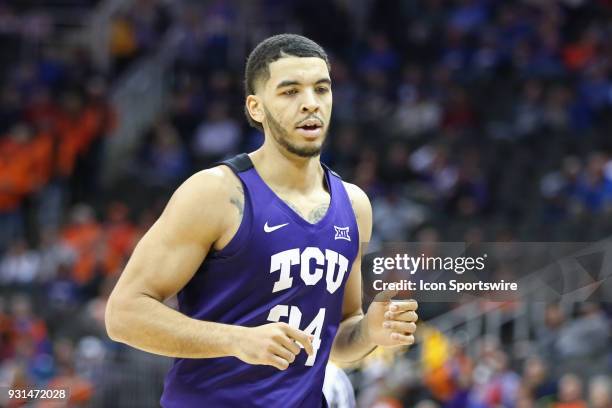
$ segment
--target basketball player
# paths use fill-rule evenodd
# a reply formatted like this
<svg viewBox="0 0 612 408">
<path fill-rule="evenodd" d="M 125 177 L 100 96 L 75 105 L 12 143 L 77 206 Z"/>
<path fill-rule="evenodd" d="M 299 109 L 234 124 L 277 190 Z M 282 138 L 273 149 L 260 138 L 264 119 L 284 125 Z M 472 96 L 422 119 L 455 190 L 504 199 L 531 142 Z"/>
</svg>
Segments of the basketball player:
<svg viewBox="0 0 612 408">
<path fill-rule="evenodd" d="M 248 57 L 245 76 L 246 96 L 245 109 L 248 121 L 266 134 L 262 147 L 252 153 L 239 155 L 221 165 L 193 174 L 174 194 L 160 217 L 138 244 L 109 299 L 106 311 L 106 327 L 111 338 L 149 352 L 176 358 L 166 378 L 161 402 L 164 407 L 325 407 L 322 386 L 328 358 L 344 363 L 359 360 L 378 346 L 410 345 L 414 341 L 416 301 L 374 301 L 364 316 L 361 304 L 361 243 L 370 240 L 372 218 L 369 200 L 361 189 L 344 181 L 320 162 L 320 152 L 328 130 L 333 105 L 328 57 L 319 45 L 298 35 L 278 35 L 261 42 Z M 178 312 L 162 302 L 178 292 Z"/>
</svg>

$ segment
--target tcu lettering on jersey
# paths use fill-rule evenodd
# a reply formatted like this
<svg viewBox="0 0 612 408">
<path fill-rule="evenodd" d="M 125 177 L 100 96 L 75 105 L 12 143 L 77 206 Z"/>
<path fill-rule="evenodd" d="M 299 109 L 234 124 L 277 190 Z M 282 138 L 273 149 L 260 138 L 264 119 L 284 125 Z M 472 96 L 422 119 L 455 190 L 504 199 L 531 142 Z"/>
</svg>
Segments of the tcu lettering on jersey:
<svg viewBox="0 0 612 408">
<path fill-rule="evenodd" d="M 325 272 L 326 288 L 331 295 L 339 288 L 347 271 L 349 263 L 347 258 L 333 250 L 326 249 L 324 254 L 318 247 L 307 247 L 300 253 L 300 248 L 295 248 L 280 252 L 271 256 L 270 265 L 270 273 L 280 272 L 278 280 L 274 284 L 272 292 L 275 293 L 292 287 L 293 281 L 291 274 L 291 267 L 294 265 L 300 265 L 300 277 L 305 285 L 311 286 L 317 284 L 322 278 Z M 311 268 L 314 260 L 315 267 Z"/>
</svg>

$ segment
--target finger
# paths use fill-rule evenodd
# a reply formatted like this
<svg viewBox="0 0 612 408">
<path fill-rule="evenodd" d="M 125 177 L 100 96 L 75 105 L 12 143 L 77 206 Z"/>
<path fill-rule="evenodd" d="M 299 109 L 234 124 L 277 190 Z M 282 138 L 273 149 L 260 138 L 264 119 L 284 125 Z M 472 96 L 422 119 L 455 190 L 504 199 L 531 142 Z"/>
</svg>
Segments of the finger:
<svg viewBox="0 0 612 408">
<path fill-rule="evenodd" d="M 396 312 L 415 311 L 418 309 L 418 303 L 414 300 L 409 300 L 407 301 L 396 301 L 392 302 L 389 306 L 389 310 L 392 312 Z"/>
<path fill-rule="evenodd" d="M 385 290 L 383 291 L 382 291 L 376 295 L 373 301 L 378 302 L 386 302 L 390 301 L 393 297 L 397 295 L 398 291 L 396 290 Z"/>
<path fill-rule="evenodd" d="M 388 321 L 383 323 L 383 328 L 392 330 L 394 332 L 402 334 L 413 334 L 416 330 L 416 324 L 411 322 Z"/>
<path fill-rule="evenodd" d="M 289 366 L 289 362 L 286 360 L 274 354 L 270 354 L 268 358 L 268 365 L 272 366 L 282 371 L 282 370 L 286 370 Z"/>
<path fill-rule="evenodd" d="M 387 320 L 392 320 L 410 322 L 414 322 L 418 321 L 418 314 L 412 311 L 407 312 L 396 313 L 390 312 L 385 312 L 384 318 Z"/>
<path fill-rule="evenodd" d="M 279 340 L 280 344 L 287 349 L 292 353 L 295 355 L 299 354 L 299 353 L 301 349 L 299 345 L 292 339 L 288 337 L 284 336 L 286 337 L 281 337 Z"/>
<path fill-rule="evenodd" d="M 289 326 L 285 326 L 285 332 L 290 338 L 299 342 L 305 349 L 309 356 L 315 354 L 312 346 L 312 339 L 311 341 L 312 336 L 307 335 L 307 334 L 300 330 L 298 330 Z"/>
<path fill-rule="evenodd" d="M 287 362 L 291 364 L 295 361 L 295 357 L 296 355 L 289 350 L 283 346 L 279 344 L 277 344 L 271 347 L 270 352 L 271 352 L 276 355 L 287 361 Z"/>
<path fill-rule="evenodd" d="M 395 332 L 391 334 L 391 339 L 395 341 L 397 346 L 398 345 L 410 345 L 414 344 L 414 336 L 412 335 L 403 335 Z"/>
</svg>

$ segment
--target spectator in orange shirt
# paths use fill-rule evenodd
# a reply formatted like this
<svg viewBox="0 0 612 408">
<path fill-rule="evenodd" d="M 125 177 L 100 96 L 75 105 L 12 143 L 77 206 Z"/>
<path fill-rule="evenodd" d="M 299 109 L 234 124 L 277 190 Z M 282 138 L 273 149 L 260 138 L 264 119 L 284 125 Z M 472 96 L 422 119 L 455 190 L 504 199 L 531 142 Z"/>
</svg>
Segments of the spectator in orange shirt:
<svg viewBox="0 0 612 408">
<path fill-rule="evenodd" d="M 553 408 L 587 408 L 587 405 L 582 396 L 583 390 L 583 385 L 581 380 L 574 374 L 566 374 L 559 379 L 558 403 L 553 404 Z"/>
<path fill-rule="evenodd" d="M 600 44 L 600 34 L 595 27 L 591 27 L 583 33 L 579 41 L 568 45 L 563 50 L 563 54 L 565 65 L 569 70 L 576 71 L 583 69 L 596 58 L 598 49 Z"/>
<path fill-rule="evenodd" d="M 17 123 L 10 131 L 9 135 L 0 141 L 0 251 L 12 240 L 23 236 L 24 231 L 23 218 L 20 208 L 23 198 L 31 189 L 33 182 L 29 167 L 32 162 L 29 156 L 28 146 L 32 137 L 31 129 L 23 123 Z"/>
<path fill-rule="evenodd" d="M 116 125 L 116 115 L 107 97 L 107 87 L 103 78 L 95 77 L 90 80 L 86 89 L 86 102 L 82 113 L 83 139 L 78 154 L 74 176 L 73 191 L 75 201 L 82 201 L 86 200 L 98 191 L 100 172 L 105 149 L 106 138 L 114 129 Z"/>
<path fill-rule="evenodd" d="M 57 157 L 57 171 L 59 176 L 65 178 L 69 178 L 73 173 L 78 154 L 87 138 L 86 134 L 87 128 L 84 122 L 84 113 L 82 97 L 74 91 L 70 91 L 63 95 L 61 101 L 61 109 L 57 123 L 58 148 Z"/>
<path fill-rule="evenodd" d="M 42 187 L 48 183 L 52 176 L 53 140 L 49 133 L 40 133 L 27 145 L 27 157 L 29 160 L 28 164 L 30 180 L 29 192 L 38 192 Z"/>
<path fill-rule="evenodd" d="M 0 173 L 0 177 L 5 176 L 4 180 L 0 181 L 0 193 L 5 194 L 11 194 L 22 197 L 25 193 L 29 192 L 31 184 L 29 168 L 31 165 L 30 149 L 33 138 L 33 133 L 31 128 L 23 122 L 19 122 L 12 127 L 4 141 L 0 141 L 0 159 L 5 171 Z"/>
<path fill-rule="evenodd" d="M 99 247 L 102 242 L 102 230 L 99 224 L 96 220 L 92 208 L 82 204 L 76 206 L 72 211 L 70 224 L 64 229 L 61 235 L 62 240 L 77 253 L 73 271 L 73 278 L 79 285 L 85 285 L 93 278 L 99 251 Z"/>
<path fill-rule="evenodd" d="M 113 275 L 120 271 L 124 261 L 135 245 L 136 233 L 136 227 L 129 221 L 129 209 L 124 203 L 114 202 L 109 205 L 107 212 L 107 223 L 105 226 L 105 236 L 106 254 L 104 262 L 104 270 L 107 275 Z"/>
</svg>

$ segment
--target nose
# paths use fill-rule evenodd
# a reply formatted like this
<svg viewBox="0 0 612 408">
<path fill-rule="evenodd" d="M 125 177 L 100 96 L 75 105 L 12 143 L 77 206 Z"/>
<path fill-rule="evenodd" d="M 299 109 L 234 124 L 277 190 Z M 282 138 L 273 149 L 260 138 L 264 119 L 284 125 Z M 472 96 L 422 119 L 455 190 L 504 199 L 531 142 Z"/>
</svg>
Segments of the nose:
<svg viewBox="0 0 612 408">
<path fill-rule="evenodd" d="M 319 102 L 318 102 L 316 97 L 312 91 L 310 90 L 307 91 L 303 93 L 304 97 L 302 104 L 301 111 L 304 113 L 313 113 L 318 112 L 319 108 Z"/>
</svg>

